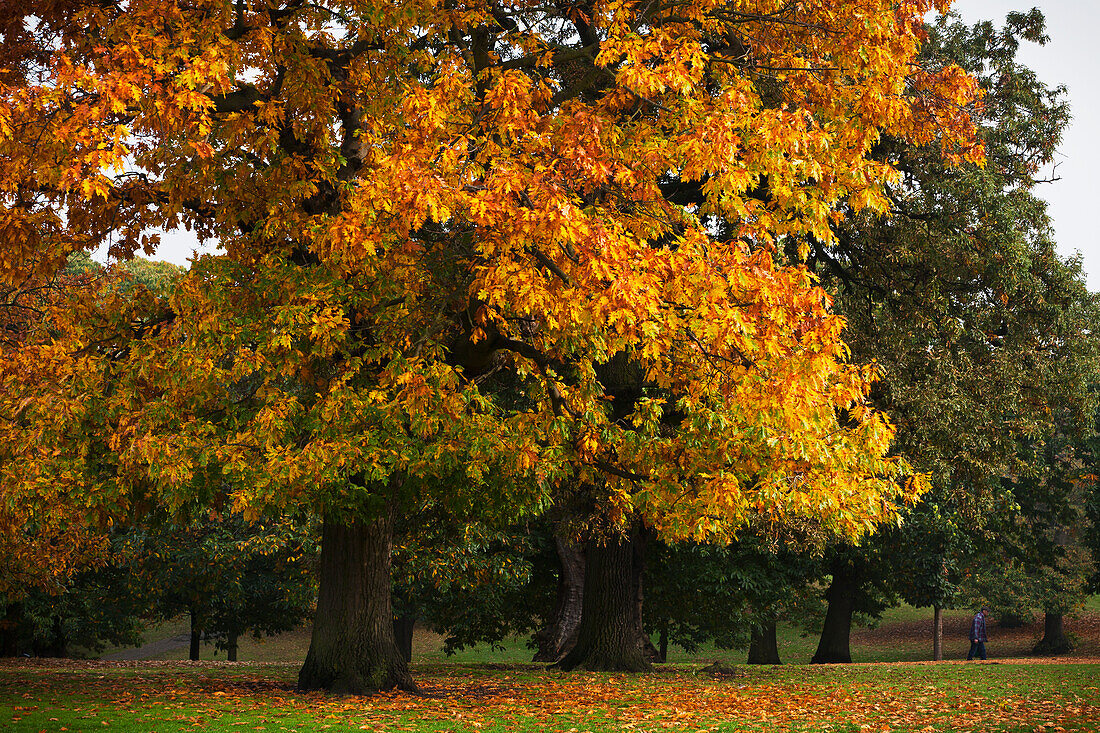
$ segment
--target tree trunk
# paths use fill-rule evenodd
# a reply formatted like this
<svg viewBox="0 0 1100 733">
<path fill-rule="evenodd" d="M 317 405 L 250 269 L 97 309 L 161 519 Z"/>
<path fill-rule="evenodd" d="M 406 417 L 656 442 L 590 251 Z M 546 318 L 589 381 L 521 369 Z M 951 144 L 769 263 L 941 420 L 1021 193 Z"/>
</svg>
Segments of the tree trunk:
<svg viewBox="0 0 1100 733">
<path fill-rule="evenodd" d="M 48 643 L 37 643 L 31 642 L 35 657 L 58 658 L 63 658 L 67 657 L 67 640 L 64 634 L 63 619 L 59 616 L 54 616 L 51 623 L 52 631 Z"/>
<path fill-rule="evenodd" d="M 0 657 L 13 657 L 18 656 L 19 648 L 19 627 L 22 621 L 22 603 L 12 603 L 5 606 L 4 617 L 0 621 Z"/>
<path fill-rule="evenodd" d="M 556 607 L 546 626 L 535 634 L 536 653 L 532 659 L 536 662 L 558 662 L 574 647 L 581 621 L 585 574 L 585 554 L 582 546 L 567 541 L 555 534 L 554 541 L 560 565 Z"/>
<path fill-rule="evenodd" d="M 418 616 L 414 613 L 410 613 L 394 618 L 393 623 L 393 627 L 395 639 L 402 656 L 406 662 L 411 662 L 412 652 L 412 645 L 415 623 Z"/>
<path fill-rule="evenodd" d="M 758 625 L 754 624 L 752 629 L 747 664 L 758 664 L 777 665 L 782 664 L 778 651 L 776 633 L 776 621 L 773 617 L 763 621 Z"/>
<path fill-rule="evenodd" d="M 593 540 L 587 543 L 581 622 L 573 648 L 557 665 L 566 671 L 578 668 L 595 671 L 642 672 L 651 669 L 645 650 L 653 647 L 641 629 L 641 577 L 644 554 L 644 539 L 640 528 L 634 527 L 628 536 L 619 535 L 599 541 Z"/>
<path fill-rule="evenodd" d="M 226 643 L 227 661 L 232 662 L 238 662 L 238 644 L 239 634 L 235 632 L 229 632 Z"/>
<path fill-rule="evenodd" d="M 1063 654 L 1071 651 L 1073 647 L 1065 632 L 1063 614 L 1047 612 L 1044 619 L 1044 636 L 1033 649 L 1034 654 Z"/>
<path fill-rule="evenodd" d="M 659 634 L 659 640 L 658 661 L 662 663 L 667 663 L 667 658 L 669 637 L 667 620 L 662 622 Z"/>
<path fill-rule="evenodd" d="M 943 660 L 942 644 L 943 634 L 943 622 L 942 607 L 936 604 L 934 607 L 933 632 L 933 660 L 938 662 Z"/>
<path fill-rule="evenodd" d="M 323 528 L 319 575 L 319 594 L 310 647 L 299 675 L 298 688 L 304 690 L 322 689 L 345 694 L 362 694 L 395 688 L 416 691 L 416 687 L 394 635 L 391 598 L 391 558 L 393 523 L 393 506 L 389 504 L 380 517 L 369 523 L 326 515 Z"/>
<path fill-rule="evenodd" d="M 834 569 L 832 582 L 826 593 L 828 607 L 817 651 L 811 660 L 811 664 L 832 663 L 851 663 L 850 636 L 855 597 L 858 587 L 858 580 L 854 570 L 844 563 L 838 563 Z"/>
<path fill-rule="evenodd" d="M 190 637 L 189 660 L 198 662 L 200 653 L 200 646 L 202 630 L 198 614 L 194 608 L 189 609 L 190 621 Z"/>
</svg>

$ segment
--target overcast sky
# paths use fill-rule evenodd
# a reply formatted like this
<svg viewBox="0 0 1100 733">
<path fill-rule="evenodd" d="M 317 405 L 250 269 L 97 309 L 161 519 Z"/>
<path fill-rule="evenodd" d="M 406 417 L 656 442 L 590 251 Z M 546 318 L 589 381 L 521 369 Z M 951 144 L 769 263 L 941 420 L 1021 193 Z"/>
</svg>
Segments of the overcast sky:
<svg viewBox="0 0 1100 733">
<path fill-rule="evenodd" d="M 1100 290 L 1100 243 L 1092 217 L 1100 206 L 1096 197 L 1100 167 L 1100 147 L 1092 137 L 1094 124 L 1100 107 L 1100 84 L 1094 59 L 1097 49 L 1096 30 L 1100 25 L 1100 3 L 1089 0 L 955 0 L 954 9 L 968 22 L 989 19 L 1001 24 L 1007 13 L 1016 10 L 1025 11 L 1037 4 L 1047 17 L 1047 32 L 1052 40 L 1045 47 L 1025 43 L 1020 52 L 1020 59 L 1035 71 L 1044 82 L 1052 86 L 1063 84 L 1067 87 L 1074 118 L 1059 151 L 1055 173 L 1061 180 L 1040 186 L 1039 192 L 1050 204 L 1050 211 L 1054 220 L 1059 251 L 1066 257 L 1080 253 L 1091 291 Z M 198 243 L 191 235 L 173 233 L 165 237 L 157 258 L 186 265 Z"/>
<path fill-rule="evenodd" d="M 1100 239 L 1097 235 L 1097 225 L 1091 218 L 1098 208 L 1096 171 L 1100 171 L 1100 147 L 1094 138 L 1097 117 L 1100 112 L 1100 85 L 1096 66 L 1097 39 L 1096 30 L 1100 21 L 1100 3 L 1090 0 L 955 0 L 953 7 L 967 22 L 990 19 L 1002 24 L 1007 13 L 1037 7 L 1045 14 L 1050 42 L 1044 46 L 1026 43 L 1021 46 L 1018 58 L 1035 71 L 1041 80 L 1049 86 L 1066 85 L 1073 118 L 1059 149 L 1054 173 L 1061 179 L 1038 187 L 1038 193 L 1049 202 L 1060 253 L 1066 257 L 1080 253 L 1091 291 L 1100 291 Z"/>
</svg>

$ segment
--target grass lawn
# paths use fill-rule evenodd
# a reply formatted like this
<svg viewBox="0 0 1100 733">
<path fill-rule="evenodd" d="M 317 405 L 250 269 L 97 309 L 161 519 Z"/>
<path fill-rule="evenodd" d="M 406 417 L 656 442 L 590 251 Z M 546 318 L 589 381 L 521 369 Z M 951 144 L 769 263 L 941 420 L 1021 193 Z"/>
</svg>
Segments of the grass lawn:
<svg viewBox="0 0 1100 733">
<path fill-rule="evenodd" d="M 731 675 L 714 677 L 688 665 L 672 665 L 647 675 L 562 674 L 531 665 L 416 665 L 415 672 L 424 694 L 389 693 L 368 697 L 337 697 L 292 691 L 297 667 L 285 664 L 198 665 L 182 663 L 23 662 L 0 666 L 0 729 L 16 732 L 112 730 L 117 731 L 311 731 L 315 730 L 436 731 L 600 733 L 604 731 L 718 731 L 723 732 L 808 731 L 1096 731 L 1100 730 L 1100 664 L 893 664 L 816 667 L 737 668 Z"/>
<path fill-rule="evenodd" d="M 928 661 L 932 654 L 932 609 L 903 606 L 887 610 L 880 623 L 874 629 L 854 628 L 850 643 L 854 662 Z M 418 663 L 529 663 L 533 652 L 526 646 L 527 638 L 508 639 L 501 647 L 491 648 L 485 645 L 463 650 L 448 658 L 442 651 L 442 636 L 418 627 L 414 635 L 413 662 Z M 301 662 L 309 645 L 309 628 L 258 641 L 245 637 L 240 640 L 238 660 L 265 662 Z M 1017 629 L 1001 629 L 991 624 L 989 650 L 992 659 L 1027 657 L 1042 634 L 1042 621 L 1040 617 L 1033 624 Z M 1067 631 L 1077 639 L 1078 649 L 1074 656 L 1100 659 L 1100 596 L 1092 598 L 1081 613 L 1066 622 Z M 972 614 L 967 611 L 946 611 L 944 615 L 944 655 L 947 660 L 963 660 L 969 648 L 968 633 Z M 802 664 L 809 662 L 816 648 L 818 638 L 781 623 L 777 640 L 781 658 L 785 663 Z M 744 663 L 746 654 L 745 650 L 723 650 L 708 645 L 692 655 L 674 646 L 669 650 L 669 663 L 707 663 L 717 660 L 727 664 Z M 148 630 L 147 642 L 187 634 L 187 621 L 179 620 Z M 157 660 L 186 660 L 188 655 L 187 645 L 182 646 L 148 657 Z M 225 659 L 225 652 L 216 651 L 212 644 L 203 644 L 199 658 L 214 661 Z"/>
<path fill-rule="evenodd" d="M 575 733 L 686 731 L 696 733 L 826 732 L 830 733 L 947 732 L 1100 731 L 1100 606 L 1095 601 L 1066 625 L 1080 645 L 1074 656 L 1050 660 L 1008 659 L 1026 655 L 1038 637 L 1042 623 L 1015 630 L 990 629 L 990 663 L 923 663 L 931 654 L 931 612 L 927 609 L 893 608 L 875 629 L 855 629 L 851 640 L 854 660 L 876 664 L 808 666 L 817 641 L 788 628 L 780 630 L 780 654 L 788 664 L 777 667 L 733 666 L 730 674 L 713 676 L 703 666 L 717 660 L 735 666 L 744 660 L 744 651 L 707 648 L 692 657 L 674 648 L 669 663 L 646 675 L 565 674 L 527 663 L 531 653 L 519 638 L 497 649 L 471 648 L 445 658 L 439 635 L 419 629 L 414 638 L 414 672 L 423 694 L 389 693 L 366 697 L 338 697 L 293 691 L 297 672 L 310 638 L 308 628 L 260 642 L 242 640 L 241 663 L 172 661 L 12 660 L 0 663 L 0 730 L 17 732 L 105 730 L 166 733 L 172 731 L 298 731 L 341 730 L 506 733 L 545 731 Z M 945 621 L 945 657 L 958 660 L 966 655 L 969 612 L 949 612 Z M 150 642 L 180 637 L 187 624 L 177 621 L 149 631 Z M 187 648 L 176 648 L 160 656 L 183 659 Z M 213 646 L 203 646 L 204 660 L 213 657 Z"/>
</svg>

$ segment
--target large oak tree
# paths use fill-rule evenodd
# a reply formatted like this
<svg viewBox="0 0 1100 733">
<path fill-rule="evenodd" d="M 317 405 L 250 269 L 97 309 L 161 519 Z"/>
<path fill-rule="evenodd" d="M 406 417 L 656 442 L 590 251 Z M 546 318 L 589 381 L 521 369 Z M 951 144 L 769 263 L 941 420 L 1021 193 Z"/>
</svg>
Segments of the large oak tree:
<svg viewBox="0 0 1100 733">
<path fill-rule="evenodd" d="M 252 515 L 308 505 L 324 516 L 319 608 L 299 686 L 355 692 L 414 684 L 392 635 L 389 562 L 395 515 L 424 490 L 439 504 L 509 516 L 536 507 L 563 480 L 589 487 L 606 526 L 623 526 L 639 515 L 662 537 L 724 538 L 750 518 L 806 517 L 852 537 L 891 517 L 920 484 L 898 480 L 904 464 L 886 456 L 893 428 L 864 398 L 875 369 L 847 365 L 839 320 L 805 268 L 774 265 L 772 244 L 788 234 L 830 239 L 838 200 L 859 208 L 885 208 L 882 185 L 894 171 L 867 154 L 882 134 L 939 146 L 948 158 L 981 158 L 965 108 L 975 86 L 956 66 L 931 71 L 913 65 L 929 0 L 696 1 L 691 3 L 472 1 L 32 0 L 0 8 L 0 283 L 14 284 L 53 273 L 68 254 L 108 242 L 115 257 L 156 249 L 155 229 L 186 228 L 220 242 L 221 254 L 200 258 L 167 300 L 108 279 L 43 314 L 32 339 L 4 359 L 0 479 L 5 498 L 31 512 L 48 505 L 76 506 L 98 523 L 157 504 L 171 510 L 211 504 Z"/>
</svg>

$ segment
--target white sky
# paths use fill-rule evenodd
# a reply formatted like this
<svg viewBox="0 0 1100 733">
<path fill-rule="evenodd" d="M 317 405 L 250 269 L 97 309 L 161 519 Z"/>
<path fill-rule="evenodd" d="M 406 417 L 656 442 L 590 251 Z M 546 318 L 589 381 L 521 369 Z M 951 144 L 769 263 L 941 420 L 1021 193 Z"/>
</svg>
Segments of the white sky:
<svg viewBox="0 0 1100 733">
<path fill-rule="evenodd" d="M 1091 217 L 1097 207 L 1095 174 L 1100 168 L 1100 147 L 1093 138 L 1097 116 L 1100 111 L 1100 80 L 1095 59 L 1097 48 L 1096 28 L 1100 26 L 1100 3 L 1095 0 L 955 0 L 953 8 L 968 23 L 991 19 L 1000 27 L 1007 13 L 1037 7 L 1045 14 L 1050 42 L 1043 46 L 1023 42 L 1017 57 L 1037 73 L 1038 77 L 1049 86 L 1066 85 L 1073 119 L 1065 134 L 1056 158 L 1055 175 L 1061 179 L 1038 187 L 1038 193 L 1048 201 L 1055 228 L 1059 253 L 1067 257 L 1080 253 L 1091 292 L 1100 290 L 1100 238 Z"/>
<path fill-rule="evenodd" d="M 1095 171 L 1100 171 L 1100 146 L 1092 139 L 1094 122 L 1100 109 L 1100 82 L 1095 62 L 1096 30 L 1100 25 L 1100 3 L 1095 0 L 955 0 L 954 9 L 969 23 L 989 19 L 1001 26 L 1008 11 L 1025 11 L 1037 3 L 1046 16 L 1050 43 L 1043 47 L 1024 42 L 1018 57 L 1052 87 L 1063 84 L 1067 87 L 1073 118 L 1058 153 L 1055 174 L 1061 179 L 1039 187 L 1039 192 L 1049 203 L 1056 230 L 1056 239 L 1060 253 L 1068 257 L 1080 252 L 1091 291 L 1100 290 L 1100 243 L 1092 217 L 1097 207 Z M 199 243 L 186 232 L 166 234 L 156 258 L 185 265 Z M 215 245 L 208 243 L 200 251 L 213 251 Z"/>
</svg>

